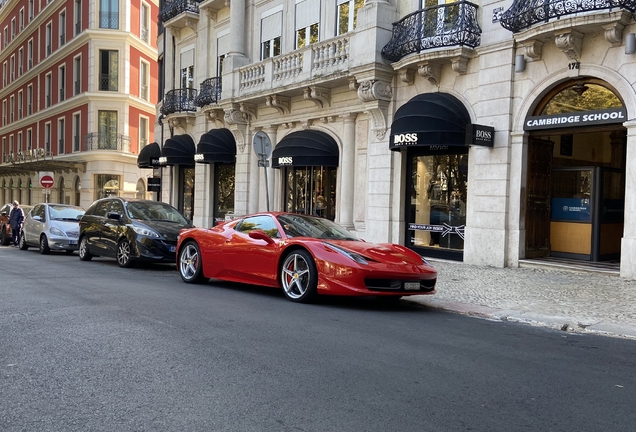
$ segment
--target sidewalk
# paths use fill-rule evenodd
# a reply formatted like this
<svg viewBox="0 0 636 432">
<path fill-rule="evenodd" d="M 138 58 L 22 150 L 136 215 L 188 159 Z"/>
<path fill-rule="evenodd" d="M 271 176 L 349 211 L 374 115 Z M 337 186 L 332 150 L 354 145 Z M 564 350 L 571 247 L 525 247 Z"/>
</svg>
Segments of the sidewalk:
<svg viewBox="0 0 636 432">
<path fill-rule="evenodd" d="M 569 331 L 602 334 L 636 339 L 636 281 L 628 281 L 615 276 L 586 272 L 576 272 L 531 268 L 498 268 L 477 266 L 443 261 L 430 261 L 438 270 L 437 294 L 430 296 L 416 296 L 405 298 L 428 306 L 497 320 L 519 322 Z"/>
</svg>

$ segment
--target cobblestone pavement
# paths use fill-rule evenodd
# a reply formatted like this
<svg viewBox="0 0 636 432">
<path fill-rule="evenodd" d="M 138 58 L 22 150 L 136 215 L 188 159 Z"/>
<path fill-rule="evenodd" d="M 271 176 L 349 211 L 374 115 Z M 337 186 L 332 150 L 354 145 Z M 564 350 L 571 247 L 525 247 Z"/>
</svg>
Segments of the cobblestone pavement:
<svg viewBox="0 0 636 432">
<path fill-rule="evenodd" d="M 591 332 L 636 339 L 636 281 L 629 281 L 616 276 L 587 272 L 577 272 L 531 268 L 497 268 L 440 261 L 432 262 L 438 271 L 437 293 L 432 296 L 414 296 L 406 299 L 430 306 L 493 319 L 522 322 L 535 325 L 541 325 L 568 331 Z"/>
</svg>

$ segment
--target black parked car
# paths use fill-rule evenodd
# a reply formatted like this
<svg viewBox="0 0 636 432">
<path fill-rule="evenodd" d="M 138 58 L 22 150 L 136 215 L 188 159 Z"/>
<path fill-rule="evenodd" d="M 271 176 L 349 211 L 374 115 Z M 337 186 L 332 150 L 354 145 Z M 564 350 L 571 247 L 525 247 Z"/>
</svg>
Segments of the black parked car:
<svg viewBox="0 0 636 432">
<path fill-rule="evenodd" d="M 115 197 L 96 200 L 87 210 L 80 220 L 79 239 L 79 256 L 82 261 L 89 261 L 95 256 L 115 257 L 120 267 L 131 267 L 137 261 L 167 262 L 174 263 L 176 259 L 176 249 L 177 237 L 181 229 L 193 227 L 190 223 L 177 209 L 163 202 Z"/>
</svg>

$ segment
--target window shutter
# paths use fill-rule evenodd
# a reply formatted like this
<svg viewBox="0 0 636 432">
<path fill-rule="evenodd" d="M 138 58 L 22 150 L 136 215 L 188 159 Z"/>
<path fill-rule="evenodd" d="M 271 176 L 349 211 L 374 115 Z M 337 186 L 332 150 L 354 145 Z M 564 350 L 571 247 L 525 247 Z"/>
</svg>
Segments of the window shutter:
<svg viewBox="0 0 636 432">
<path fill-rule="evenodd" d="M 230 50 L 230 35 L 228 34 L 223 36 L 222 36 L 217 39 L 217 56 L 221 56 L 227 54 Z"/>
<path fill-rule="evenodd" d="M 271 40 L 282 35 L 282 11 L 266 17 L 261 20 L 261 42 Z"/>
<path fill-rule="evenodd" d="M 193 49 L 181 53 L 180 64 L 180 68 L 183 69 L 194 65 L 194 51 Z"/>
<path fill-rule="evenodd" d="M 313 24 L 320 22 L 320 0 L 304 0 L 296 4 L 296 30 L 308 27 Z"/>
</svg>

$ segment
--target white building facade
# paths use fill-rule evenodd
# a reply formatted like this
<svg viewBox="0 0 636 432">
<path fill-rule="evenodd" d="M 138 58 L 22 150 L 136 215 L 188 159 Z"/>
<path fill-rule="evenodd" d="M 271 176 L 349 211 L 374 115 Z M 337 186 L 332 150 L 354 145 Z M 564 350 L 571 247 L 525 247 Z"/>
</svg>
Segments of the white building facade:
<svg viewBox="0 0 636 432">
<path fill-rule="evenodd" d="M 161 178 L 162 199 L 178 207 L 198 226 L 211 226 L 227 216 L 267 210 L 307 212 L 330 218 L 370 241 L 400 243 L 428 256 L 498 267 L 519 265 L 520 260 L 537 257 L 560 257 L 587 262 L 619 262 L 622 277 L 636 278 L 636 220 L 630 210 L 636 205 L 633 168 L 636 106 L 633 71 L 636 67 L 633 15 L 636 1 L 418 1 L 292 0 L 261 2 L 246 0 L 175 0 L 161 4 L 159 17 L 166 29 L 158 41 L 165 93 L 158 107 L 156 164 L 149 164 Z M 273 155 L 256 156 L 253 140 L 257 131 L 268 135 Z M 268 167 L 258 160 L 268 157 Z"/>
</svg>

